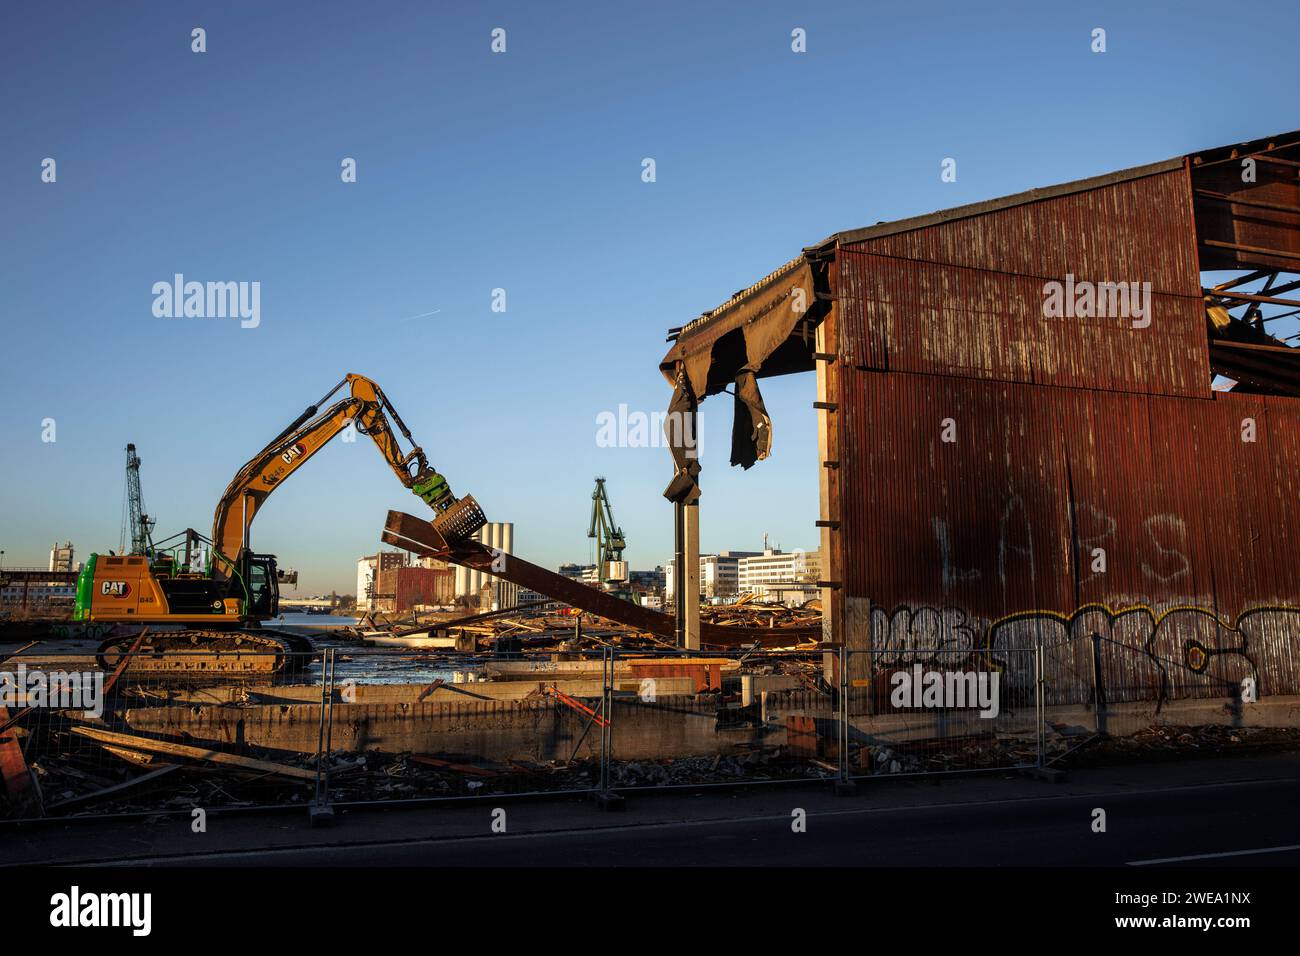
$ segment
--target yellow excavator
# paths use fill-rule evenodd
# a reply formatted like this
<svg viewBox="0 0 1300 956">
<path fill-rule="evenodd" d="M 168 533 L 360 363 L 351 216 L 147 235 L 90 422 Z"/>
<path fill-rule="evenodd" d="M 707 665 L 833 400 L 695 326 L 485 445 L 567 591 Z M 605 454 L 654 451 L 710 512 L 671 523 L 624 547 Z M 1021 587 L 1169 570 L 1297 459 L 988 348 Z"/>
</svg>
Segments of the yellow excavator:
<svg viewBox="0 0 1300 956">
<path fill-rule="evenodd" d="M 379 386 L 363 376 L 351 374 L 305 411 L 240 469 L 217 504 L 210 541 L 192 529 L 134 554 L 90 555 L 78 579 L 73 619 L 102 624 L 149 625 L 144 638 L 127 663 L 130 670 L 170 673 L 263 674 L 284 669 L 288 652 L 310 649 L 305 639 L 259 626 L 278 615 L 280 572 L 273 555 L 253 553 L 249 545 L 249 528 L 267 497 L 332 438 L 349 427 L 371 438 L 402 484 L 427 503 L 437 515 L 432 524 L 451 540 L 467 539 L 487 522 L 473 496 L 456 499 L 444 477 L 429 465 L 426 457 Z M 138 639 L 135 632 L 103 642 L 99 657 L 105 667 L 114 667 Z M 319 409 L 346 385 L 350 393 L 323 411 Z M 412 447 L 404 453 L 392 425 Z"/>
</svg>

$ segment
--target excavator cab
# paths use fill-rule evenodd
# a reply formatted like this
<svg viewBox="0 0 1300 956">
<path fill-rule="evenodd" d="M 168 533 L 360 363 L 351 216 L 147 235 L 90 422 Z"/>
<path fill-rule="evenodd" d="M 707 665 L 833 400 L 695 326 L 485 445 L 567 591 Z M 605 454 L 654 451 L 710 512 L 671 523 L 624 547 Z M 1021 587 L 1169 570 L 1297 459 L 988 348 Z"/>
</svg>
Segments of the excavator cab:
<svg viewBox="0 0 1300 956">
<path fill-rule="evenodd" d="M 249 554 L 246 561 L 245 579 L 248 595 L 244 618 L 260 621 L 276 617 L 279 612 L 279 584 L 275 556 L 267 554 Z"/>
</svg>

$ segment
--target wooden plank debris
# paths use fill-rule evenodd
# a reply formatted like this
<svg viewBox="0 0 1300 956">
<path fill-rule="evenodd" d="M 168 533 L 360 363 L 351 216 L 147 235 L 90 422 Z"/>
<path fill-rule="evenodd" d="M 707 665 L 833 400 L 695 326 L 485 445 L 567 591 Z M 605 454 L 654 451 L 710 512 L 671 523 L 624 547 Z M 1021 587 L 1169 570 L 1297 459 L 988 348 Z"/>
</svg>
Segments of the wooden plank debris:
<svg viewBox="0 0 1300 956">
<path fill-rule="evenodd" d="M 134 750 L 158 753 L 194 760 L 208 761 L 260 772 L 315 782 L 316 771 L 208 749 L 90 727 L 73 727 L 72 732 L 103 743 L 114 744 Z"/>
<path fill-rule="evenodd" d="M 103 745 L 104 750 L 130 763 L 140 766 L 152 766 L 160 763 L 158 755 L 146 753 L 134 750 L 108 745 Z"/>
<path fill-rule="evenodd" d="M 181 764 L 173 764 L 163 763 L 146 773 L 120 783 L 98 790 L 56 802 L 47 806 L 49 811 L 98 799 L 133 788 L 139 785 L 166 775 L 181 768 Z"/>
</svg>

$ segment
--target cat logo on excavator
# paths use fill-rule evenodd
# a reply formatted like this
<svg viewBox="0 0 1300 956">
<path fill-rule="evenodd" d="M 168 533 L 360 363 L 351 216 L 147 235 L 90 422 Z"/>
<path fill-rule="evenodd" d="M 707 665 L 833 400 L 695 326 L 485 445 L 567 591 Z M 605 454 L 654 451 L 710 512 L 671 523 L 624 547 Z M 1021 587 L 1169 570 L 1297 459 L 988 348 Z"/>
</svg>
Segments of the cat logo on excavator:
<svg viewBox="0 0 1300 956">
<path fill-rule="evenodd" d="M 281 455 L 282 460 L 287 464 L 291 464 L 296 459 L 306 451 L 306 447 L 302 442 L 296 443 Z"/>
</svg>

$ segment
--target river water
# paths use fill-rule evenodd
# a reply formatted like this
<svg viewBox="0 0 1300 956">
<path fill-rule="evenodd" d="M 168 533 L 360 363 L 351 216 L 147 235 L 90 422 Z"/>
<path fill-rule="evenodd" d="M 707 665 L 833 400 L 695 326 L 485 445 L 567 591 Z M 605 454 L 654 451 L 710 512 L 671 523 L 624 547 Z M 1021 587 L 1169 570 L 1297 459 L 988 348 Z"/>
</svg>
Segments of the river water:
<svg viewBox="0 0 1300 956">
<path fill-rule="evenodd" d="M 455 669 L 465 666 L 449 662 L 446 653 L 413 650 L 402 648 L 364 648 L 354 641 L 335 637 L 329 632 L 358 622 L 357 618 L 321 614 L 285 613 L 282 621 L 278 618 L 265 621 L 262 626 L 273 628 L 278 626 L 291 627 L 299 634 L 308 634 L 316 648 L 334 647 L 338 652 L 335 675 L 336 682 L 354 680 L 364 683 L 427 684 L 436 679 L 451 681 Z M 319 663 L 314 662 L 304 674 L 304 681 L 313 682 L 320 679 Z"/>
<path fill-rule="evenodd" d="M 309 614 L 300 612 L 286 613 L 280 618 L 270 619 L 264 622 L 264 626 L 287 626 L 331 629 L 357 624 L 358 618 L 323 614 Z"/>
</svg>

